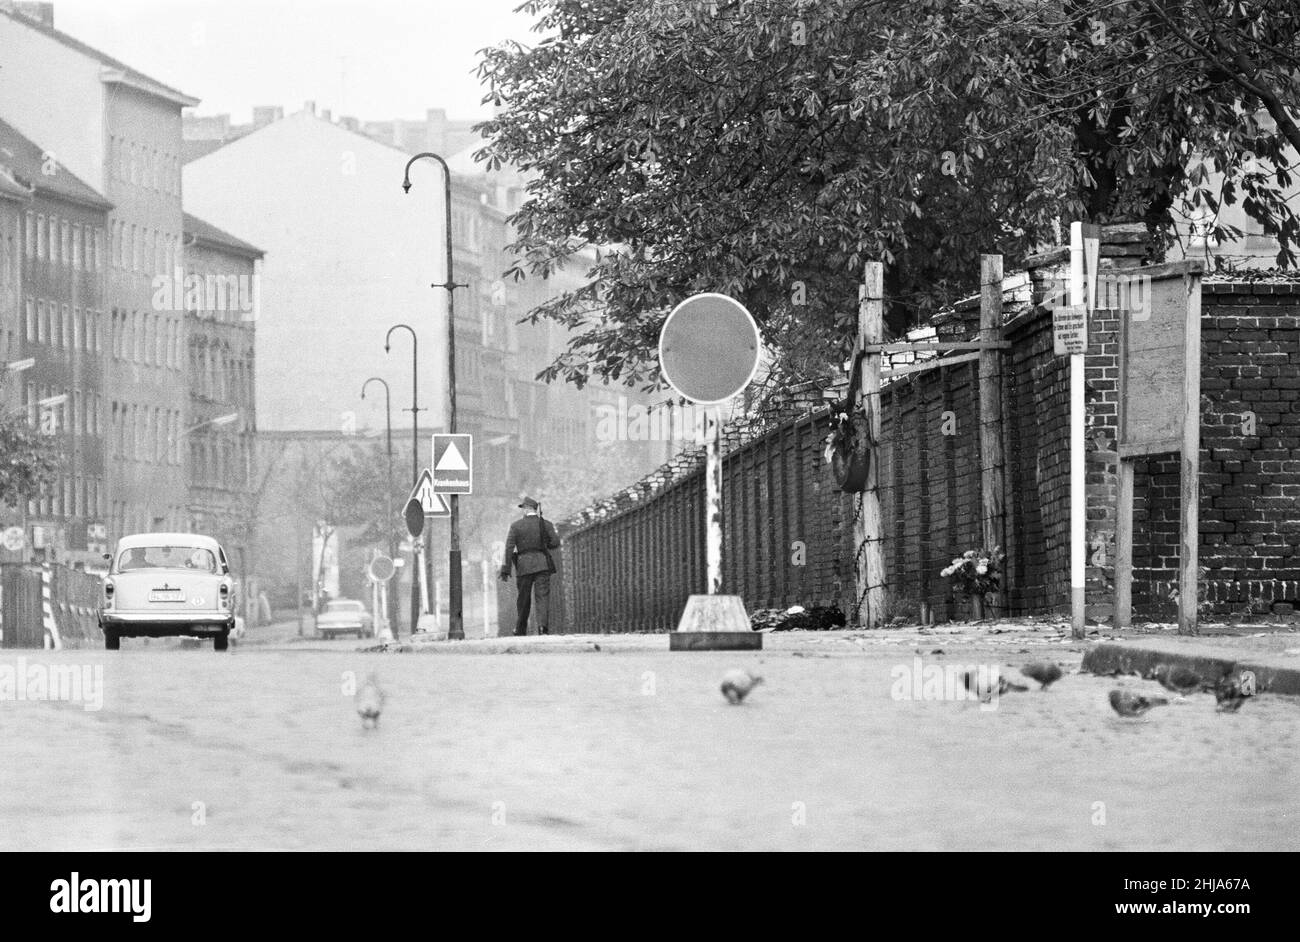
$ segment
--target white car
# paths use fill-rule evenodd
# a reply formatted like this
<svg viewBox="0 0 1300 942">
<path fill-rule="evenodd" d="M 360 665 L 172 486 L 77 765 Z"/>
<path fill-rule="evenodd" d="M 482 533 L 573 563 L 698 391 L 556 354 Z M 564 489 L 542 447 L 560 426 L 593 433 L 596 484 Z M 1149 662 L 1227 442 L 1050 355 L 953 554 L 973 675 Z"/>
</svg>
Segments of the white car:
<svg viewBox="0 0 1300 942">
<path fill-rule="evenodd" d="M 338 599 L 327 602 L 316 620 L 316 632 L 319 637 L 330 638 L 340 634 L 355 634 L 358 639 L 373 636 L 373 618 L 361 602 L 348 599 Z"/>
<path fill-rule="evenodd" d="M 212 638 L 215 651 L 227 650 L 230 636 L 236 626 L 234 584 L 224 552 L 216 540 L 206 536 L 180 533 L 148 533 L 122 537 L 112 555 L 109 573 L 104 579 L 98 619 L 107 650 L 119 650 L 122 637 L 189 637 Z"/>
</svg>

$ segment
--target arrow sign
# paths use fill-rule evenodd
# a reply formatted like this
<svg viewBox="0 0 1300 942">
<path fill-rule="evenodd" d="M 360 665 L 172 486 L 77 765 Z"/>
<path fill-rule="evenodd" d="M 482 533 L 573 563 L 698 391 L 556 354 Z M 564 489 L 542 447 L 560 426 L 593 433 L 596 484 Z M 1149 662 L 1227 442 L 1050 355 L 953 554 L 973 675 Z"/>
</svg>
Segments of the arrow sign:
<svg viewBox="0 0 1300 942">
<path fill-rule="evenodd" d="M 424 469 L 411 494 L 408 503 L 415 503 L 419 504 L 425 516 L 447 516 L 450 512 L 446 503 L 434 489 L 434 479 L 429 469 Z"/>
<path fill-rule="evenodd" d="M 472 434 L 440 434 L 434 433 L 433 438 L 433 492 L 440 494 L 472 494 Z"/>
</svg>

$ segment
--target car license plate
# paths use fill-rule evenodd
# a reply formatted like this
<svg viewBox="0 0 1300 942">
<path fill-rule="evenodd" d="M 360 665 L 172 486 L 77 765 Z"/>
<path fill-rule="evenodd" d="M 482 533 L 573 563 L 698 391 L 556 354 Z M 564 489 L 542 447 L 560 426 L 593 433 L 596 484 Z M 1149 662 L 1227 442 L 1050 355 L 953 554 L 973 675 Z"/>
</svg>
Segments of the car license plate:
<svg viewBox="0 0 1300 942">
<path fill-rule="evenodd" d="M 149 597 L 149 602 L 183 602 L 185 599 L 183 590 L 178 589 L 158 589 L 150 590 Z"/>
</svg>

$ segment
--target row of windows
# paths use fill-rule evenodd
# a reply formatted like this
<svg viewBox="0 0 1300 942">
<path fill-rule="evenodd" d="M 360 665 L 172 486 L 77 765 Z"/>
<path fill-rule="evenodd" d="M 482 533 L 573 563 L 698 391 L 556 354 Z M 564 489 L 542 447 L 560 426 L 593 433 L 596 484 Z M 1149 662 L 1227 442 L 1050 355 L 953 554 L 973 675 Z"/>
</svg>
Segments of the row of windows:
<svg viewBox="0 0 1300 942">
<path fill-rule="evenodd" d="M 247 436 L 234 437 L 227 435 L 205 435 L 194 437 L 190 442 L 190 477 L 194 483 L 205 486 L 233 488 L 244 488 L 250 483 L 249 470 L 251 451 Z"/>
<path fill-rule="evenodd" d="M 48 435 L 67 431 L 77 435 L 99 436 L 102 432 L 103 399 L 98 393 L 78 389 L 60 390 L 47 386 L 38 387 L 30 383 L 24 387 L 24 403 L 30 424 L 39 428 Z"/>
<path fill-rule="evenodd" d="M 63 477 L 54 483 L 42 497 L 28 501 L 28 514 L 34 516 L 102 517 L 106 510 L 106 491 L 103 478 L 72 475 Z"/>
<path fill-rule="evenodd" d="M 229 401 L 252 402 L 254 397 L 252 351 L 243 359 L 231 355 L 221 348 L 194 343 L 190 349 L 189 363 L 192 389 L 197 384 L 195 391 L 199 395 L 215 401 Z"/>
<path fill-rule="evenodd" d="M 110 536 L 115 538 L 128 534 L 146 532 L 180 531 L 188 528 L 183 508 L 176 506 L 167 507 L 160 516 L 152 508 L 123 501 L 112 501 L 111 506 L 111 518 L 108 522 Z"/>
<path fill-rule="evenodd" d="M 178 156 L 138 142 L 115 136 L 110 136 L 110 171 L 114 179 L 157 192 L 180 196 L 181 188 L 180 160 Z"/>
<path fill-rule="evenodd" d="M 184 339 L 183 327 L 179 318 L 137 311 L 130 311 L 114 308 L 111 315 L 110 351 L 114 359 L 130 361 L 175 370 L 181 369 L 181 350 Z"/>
<path fill-rule="evenodd" d="M 115 219 L 112 223 L 111 259 L 113 266 L 125 271 L 142 272 L 154 276 L 164 275 L 172 277 L 181 260 L 181 240 L 179 236 Z"/>
<path fill-rule="evenodd" d="M 120 459 L 179 466 L 181 462 L 180 438 L 181 434 L 181 415 L 179 411 L 138 404 L 113 402 L 111 407 L 109 448 L 113 457 Z"/>
<path fill-rule="evenodd" d="M 103 333 L 103 312 L 65 304 L 61 305 L 52 300 L 29 298 L 25 298 L 25 338 L 30 343 L 47 343 L 56 348 L 102 353 Z"/>
<path fill-rule="evenodd" d="M 104 231 L 102 227 L 95 228 L 51 215 L 47 218 L 44 214 L 28 210 L 25 215 L 25 250 L 27 259 L 47 260 L 52 264 L 62 264 L 75 270 L 102 271 L 104 264 Z"/>
</svg>

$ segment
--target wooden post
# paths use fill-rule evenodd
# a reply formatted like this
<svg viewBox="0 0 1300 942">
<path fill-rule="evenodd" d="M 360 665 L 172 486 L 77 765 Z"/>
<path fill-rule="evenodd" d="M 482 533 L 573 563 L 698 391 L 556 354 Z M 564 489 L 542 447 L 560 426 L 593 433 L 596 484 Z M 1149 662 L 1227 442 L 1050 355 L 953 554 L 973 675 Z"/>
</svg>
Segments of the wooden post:
<svg viewBox="0 0 1300 942">
<path fill-rule="evenodd" d="M 1180 499 L 1181 535 L 1178 634 L 1194 635 L 1198 633 L 1199 465 L 1201 280 L 1198 274 L 1190 272 L 1183 276 L 1188 296 L 1184 352 L 1183 429 L 1181 457 L 1181 490 Z"/>
<path fill-rule="evenodd" d="M 1117 495 L 1115 545 L 1115 601 L 1114 626 L 1118 628 L 1130 628 L 1132 608 L 1132 561 L 1134 486 L 1134 460 L 1118 457 L 1117 462 Z"/>
<path fill-rule="evenodd" d="M 982 516 L 982 530 L 985 547 L 991 550 L 996 546 L 1006 553 L 1004 502 L 1005 492 L 1005 471 L 1002 427 L 1001 350 L 993 348 L 981 348 L 979 358 L 980 432 Z M 981 317 L 980 342 L 990 343 L 1002 340 L 1003 272 L 1002 255 L 981 255 Z M 1004 568 L 1000 587 L 994 595 L 994 604 L 1000 616 L 1006 617 L 1006 576 Z"/>
<path fill-rule="evenodd" d="M 880 414 L 881 354 L 875 351 L 865 355 L 861 372 L 861 407 L 866 410 L 872 442 L 865 490 L 855 496 L 858 506 L 855 528 L 855 557 L 862 555 L 862 565 L 856 568 L 856 620 L 864 628 L 876 628 L 882 626 L 885 600 L 881 507 L 879 489 L 881 419 Z M 857 351 L 883 342 L 883 263 L 866 262 L 858 323 Z"/>
<path fill-rule="evenodd" d="M 1070 545 L 1071 563 L 1070 570 L 1072 637 L 1079 640 L 1085 638 L 1086 590 L 1086 467 L 1085 444 L 1086 419 L 1085 370 L 1086 354 L 1070 354 Z M 1073 221 L 1071 229 L 1070 274 L 1070 305 L 1085 305 L 1084 275 L 1085 263 L 1082 223 Z"/>
</svg>

